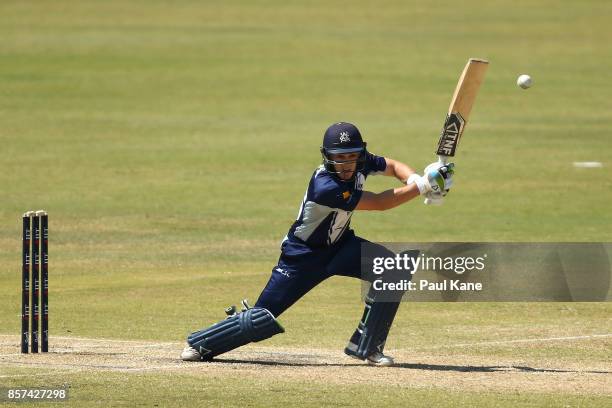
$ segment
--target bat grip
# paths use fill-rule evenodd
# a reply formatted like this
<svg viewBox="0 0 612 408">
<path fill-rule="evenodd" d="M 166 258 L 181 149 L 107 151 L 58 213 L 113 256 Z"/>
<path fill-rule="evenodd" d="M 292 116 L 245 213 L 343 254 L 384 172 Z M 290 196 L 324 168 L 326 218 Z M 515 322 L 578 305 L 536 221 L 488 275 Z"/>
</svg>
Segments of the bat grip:
<svg viewBox="0 0 612 408">
<path fill-rule="evenodd" d="M 443 199 L 436 200 L 432 200 L 428 198 L 424 199 L 424 204 L 429 205 L 442 205 L 443 203 Z M 448 162 L 448 156 L 438 155 L 438 163 L 441 165 L 446 165 Z"/>
<path fill-rule="evenodd" d="M 438 162 L 442 165 L 446 165 L 448 162 L 449 158 L 448 156 L 438 155 Z"/>
</svg>

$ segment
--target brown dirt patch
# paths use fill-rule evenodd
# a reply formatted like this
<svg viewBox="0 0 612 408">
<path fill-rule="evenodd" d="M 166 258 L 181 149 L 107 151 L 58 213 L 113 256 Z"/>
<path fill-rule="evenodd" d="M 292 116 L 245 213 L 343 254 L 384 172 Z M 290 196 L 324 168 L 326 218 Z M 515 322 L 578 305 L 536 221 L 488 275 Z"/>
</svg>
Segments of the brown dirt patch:
<svg viewBox="0 0 612 408">
<path fill-rule="evenodd" d="M 178 357 L 183 346 L 181 342 L 157 342 L 112 340 L 64 337 L 54 337 L 50 353 L 34 355 L 19 354 L 18 336 L 0 335 L 0 377 L 48 376 L 79 372 L 98 372 L 109 371 L 130 373 L 159 372 L 193 376 L 264 375 L 271 379 L 346 384 L 366 383 L 370 385 L 409 387 L 440 387 L 451 390 L 502 391 L 612 395 L 612 367 L 605 362 L 597 363 L 568 362 L 543 359 L 512 359 L 461 353 L 461 347 L 451 356 L 436 354 L 435 349 L 415 351 L 388 350 L 395 358 L 397 365 L 390 368 L 371 367 L 344 355 L 341 350 L 290 348 L 274 348 L 255 345 L 247 346 L 221 356 L 214 362 L 183 362 Z M 38 373 L 23 373 L 25 367 L 38 367 Z M 592 340 L 611 344 L 611 337 Z"/>
</svg>

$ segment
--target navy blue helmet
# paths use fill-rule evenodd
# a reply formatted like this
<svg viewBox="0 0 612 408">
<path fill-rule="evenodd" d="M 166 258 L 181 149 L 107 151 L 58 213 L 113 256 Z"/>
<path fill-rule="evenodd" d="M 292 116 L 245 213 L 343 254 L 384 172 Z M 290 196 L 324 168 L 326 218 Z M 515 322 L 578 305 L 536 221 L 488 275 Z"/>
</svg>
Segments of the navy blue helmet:
<svg viewBox="0 0 612 408">
<path fill-rule="evenodd" d="M 345 122 L 339 122 L 330 126 L 324 134 L 323 143 L 320 150 L 323 158 L 323 163 L 327 171 L 336 176 L 340 173 L 335 168 L 334 164 L 339 164 L 356 162 L 357 164 L 355 172 L 350 180 L 342 180 L 345 181 L 352 181 L 358 171 L 363 170 L 366 157 L 366 144 L 363 140 L 359 131 L 355 125 Z M 360 152 L 359 157 L 355 160 L 342 161 L 332 160 L 331 155 L 345 153 L 355 153 Z"/>
</svg>

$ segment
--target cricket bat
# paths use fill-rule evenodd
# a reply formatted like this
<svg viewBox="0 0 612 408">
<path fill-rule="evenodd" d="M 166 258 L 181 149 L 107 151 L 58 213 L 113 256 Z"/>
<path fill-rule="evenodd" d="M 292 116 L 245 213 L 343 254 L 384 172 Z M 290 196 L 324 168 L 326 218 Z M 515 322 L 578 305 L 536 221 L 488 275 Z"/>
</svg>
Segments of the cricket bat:
<svg viewBox="0 0 612 408">
<path fill-rule="evenodd" d="M 460 77 L 452 98 L 438 144 L 437 153 L 440 165 L 448 163 L 449 157 L 454 157 L 456 152 L 457 147 L 464 130 L 481 84 L 483 82 L 486 71 L 488 67 L 488 61 L 476 58 L 470 58 L 467 63 Z M 426 199 L 425 204 L 432 204 L 431 200 Z"/>
</svg>

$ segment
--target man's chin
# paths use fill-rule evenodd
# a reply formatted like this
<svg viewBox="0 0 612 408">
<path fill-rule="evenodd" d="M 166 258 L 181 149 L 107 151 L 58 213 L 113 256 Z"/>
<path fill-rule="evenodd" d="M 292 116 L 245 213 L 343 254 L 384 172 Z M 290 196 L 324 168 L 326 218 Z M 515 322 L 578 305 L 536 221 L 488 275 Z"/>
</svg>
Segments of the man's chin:
<svg viewBox="0 0 612 408">
<path fill-rule="evenodd" d="M 339 175 L 340 177 L 343 181 L 349 181 L 353 178 L 354 172 L 349 172 L 351 173 L 342 173 Z"/>
</svg>

